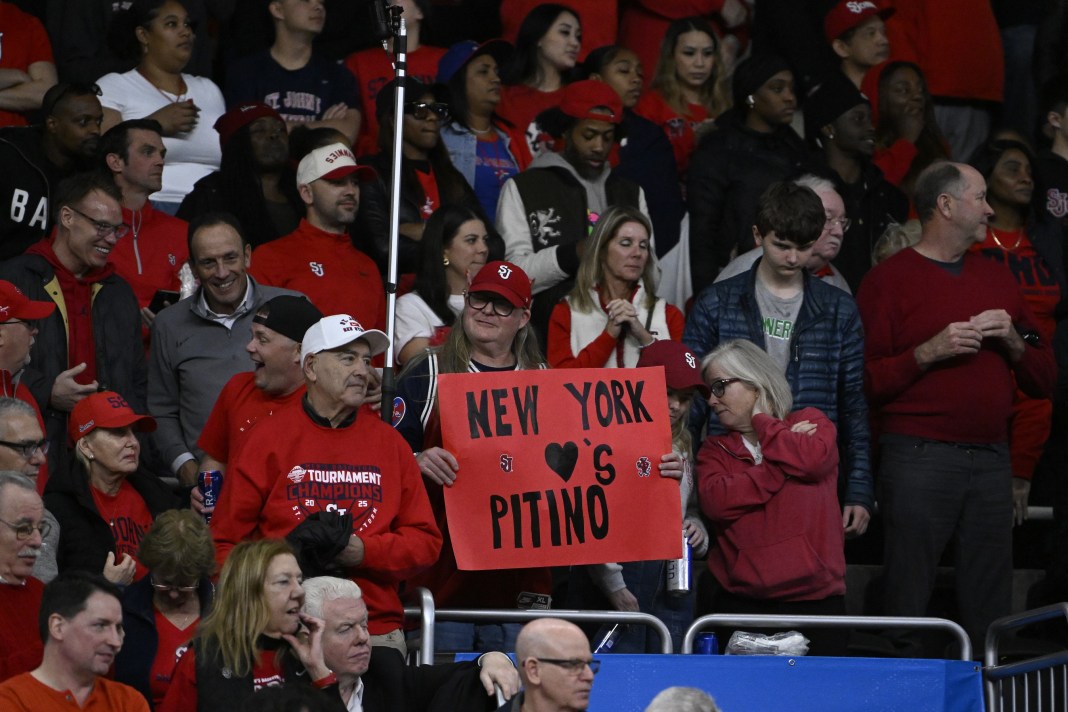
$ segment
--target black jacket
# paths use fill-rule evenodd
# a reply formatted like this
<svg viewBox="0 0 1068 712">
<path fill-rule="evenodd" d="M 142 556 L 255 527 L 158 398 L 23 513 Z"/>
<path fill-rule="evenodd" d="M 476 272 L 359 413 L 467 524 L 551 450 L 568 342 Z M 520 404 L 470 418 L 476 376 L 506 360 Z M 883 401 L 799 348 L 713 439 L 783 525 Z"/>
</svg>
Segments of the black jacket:
<svg viewBox="0 0 1068 712">
<path fill-rule="evenodd" d="M 23 371 L 23 380 L 37 401 L 45 421 L 46 436 L 50 443 L 49 468 L 52 473 L 70 469 L 67 427 L 69 413 L 49 408 L 49 399 L 56 377 L 68 368 L 66 311 L 61 290 L 52 265 L 41 255 L 27 253 L 0 263 L 0 278 L 14 283 L 31 300 L 56 302 L 57 308 L 50 317 L 37 321 L 39 331 L 30 352 L 31 362 Z M 139 305 L 132 289 L 121 277 L 111 274 L 93 285 L 92 316 L 96 357 L 97 380 L 101 385 L 122 395 L 137 413 L 147 413 L 146 397 L 147 375 Z"/>
<path fill-rule="evenodd" d="M 386 647 L 374 647 L 372 651 L 369 669 L 362 677 L 365 687 L 362 703 L 364 712 L 471 712 L 496 709 L 495 697 L 487 695 L 479 678 L 479 668 L 476 662 L 467 662 L 422 666 L 407 666 L 398 650 Z"/>
<path fill-rule="evenodd" d="M 51 471 L 44 497 L 46 508 L 54 514 L 62 529 L 57 555 L 57 562 L 60 573 L 71 569 L 102 573 L 109 552 L 115 552 L 114 539 L 109 525 L 100 514 L 89 488 L 88 476 L 80 466 L 76 465 L 65 471 Z M 127 480 L 143 499 L 153 518 L 164 511 L 181 507 L 183 503 L 182 498 L 177 495 L 155 475 L 140 470 L 128 476 Z"/>
<path fill-rule="evenodd" d="M 717 129 L 704 137 L 692 155 L 689 168 L 687 197 L 690 213 L 690 256 L 694 295 L 713 282 L 716 275 L 731 259 L 731 252 L 742 254 L 755 246 L 752 235 L 759 199 L 766 188 L 774 182 L 790 179 L 812 169 L 814 162 L 804 142 L 789 125 L 768 134 L 755 132 L 745 126 L 739 112 L 732 110 L 717 119 Z"/>
<path fill-rule="evenodd" d="M 41 146 L 43 131 L 41 126 L 7 128 L 0 130 L 0 189 L 0 260 L 5 260 L 23 253 L 28 247 L 48 234 L 52 226 L 50 200 L 52 191 L 64 174 L 46 158 Z"/>
<path fill-rule="evenodd" d="M 159 637 L 155 621 L 155 610 L 153 604 L 153 591 L 150 578 L 147 576 L 125 588 L 122 601 L 123 621 L 125 636 L 122 648 L 116 657 L 114 666 L 115 680 L 134 687 L 151 703 L 150 682 L 150 673 L 158 651 Z M 201 620 L 210 610 L 215 589 L 210 580 L 202 579 L 197 594 L 200 602 Z"/>
</svg>

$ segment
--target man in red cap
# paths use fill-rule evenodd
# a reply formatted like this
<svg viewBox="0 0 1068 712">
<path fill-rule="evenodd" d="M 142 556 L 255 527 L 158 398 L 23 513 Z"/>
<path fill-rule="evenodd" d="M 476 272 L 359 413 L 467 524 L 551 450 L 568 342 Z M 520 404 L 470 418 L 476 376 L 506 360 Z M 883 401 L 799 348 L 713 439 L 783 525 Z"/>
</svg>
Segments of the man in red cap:
<svg viewBox="0 0 1068 712">
<path fill-rule="evenodd" d="M 218 133 L 222 156 L 220 169 L 200 179 L 181 204 L 176 216 L 191 222 L 196 218 L 213 211 L 229 211 L 240 220 L 250 244 L 254 247 L 292 232 L 298 225 L 304 209 L 294 184 L 288 181 L 283 182 L 289 158 L 289 142 L 285 123 L 277 111 L 260 102 L 244 102 L 231 108 L 214 123 Z"/>
<path fill-rule="evenodd" d="M 103 385 L 120 393 L 138 409 L 145 410 L 146 372 L 139 305 L 132 289 L 115 271 L 109 257 L 117 242 L 129 232 L 129 226 L 122 221 L 121 194 L 111 178 L 94 172 L 74 175 L 61 183 L 54 197 L 56 225 L 51 238 L 36 243 L 25 254 L 5 261 L 0 267 L 0 278 L 11 280 L 30 298 L 53 301 L 59 309 L 38 322 L 39 333 L 31 349 L 32 361 L 22 375 L 45 415 L 46 434 L 50 442 L 49 467 L 53 473 L 65 468 L 69 454 L 66 430 L 68 414 L 77 402 Z"/>
<path fill-rule="evenodd" d="M 355 248 L 347 231 L 355 220 L 360 202 L 360 181 L 375 177 L 373 169 L 358 164 L 350 149 L 341 142 L 314 149 L 300 161 L 297 173 L 297 187 L 306 208 L 306 216 L 296 231 L 280 239 L 259 247 L 254 252 L 250 273 L 261 283 L 296 290 L 304 294 L 325 314 L 347 313 L 374 328 L 385 328 L 385 292 L 377 266 L 370 257 Z"/>
<path fill-rule="evenodd" d="M 469 284 L 462 313 L 453 329 L 462 329 L 461 341 L 447 340 L 445 346 L 409 363 L 393 406 L 393 423 L 417 455 L 417 461 L 444 541 L 440 558 L 430 569 L 408 583 L 429 588 L 438 606 L 450 608 L 481 608 L 548 607 L 552 578 L 546 568 L 470 572 L 457 570 L 443 499 L 443 488 L 454 485 L 460 466 L 452 453 L 442 447 L 437 396 L 437 377 L 441 371 L 463 371 L 482 372 L 544 368 L 544 361 L 529 323 L 532 297 L 530 280 L 521 268 L 510 262 L 492 261 L 481 268 Z M 435 625 L 436 649 L 451 651 L 490 650 L 513 651 L 520 624 L 479 624 L 454 622 Z"/>
<path fill-rule="evenodd" d="M 614 175 L 608 162 L 609 152 L 618 139 L 616 130 L 623 117 L 622 102 L 614 90 L 601 81 L 587 80 L 567 85 L 560 106 L 539 114 L 538 122 L 551 135 L 563 141 L 563 151 L 539 155 L 527 170 L 505 183 L 498 205 L 496 225 L 505 242 L 506 258 L 521 267 L 531 278 L 535 295 L 532 317 L 535 330 L 544 344 L 551 309 L 571 288 L 588 236 L 600 213 L 610 206 L 625 205 L 649 215 L 644 193 L 637 184 Z"/>
<path fill-rule="evenodd" d="M 23 371 L 31 361 L 30 351 L 38 331 L 36 322 L 49 316 L 55 311 L 55 303 L 48 301 L 31 301 L 16 285 L 0 279 L 0 384 L 2 388 L 0 395 L 18 398 L 33 406 L 39 417 L 39 406 L 22 380 Z"/>
<path fill-rule="evenodd" d="M 150 119 L 135 119 L 121 122 L 108 130 L 102 138 L 100 150 L 104 164 L 122 193 L 123 221 L 130 226 L 130 235 L 116 245 L 110 256 L 117 273 L 131 285 L 138 299 L 145 327 L 146 345 L 148 335 L 147 330 L 156 314 L 150 308 L 158 291 L 164 290 L 175 294 L 160 302 L 164 305 L 177 302 L 181 287 L 180 273 L 188 259 L 186 222 L 154 208 L 148 196 L 161 190 L 166 150 L 162 140 L 162 129 L 159 123 Z"/>
<path fill-rule="evenodd" d="M 835 54 L 840 58 L 842 71 L 859 90 L 865 76 L 870 69 L 886 61 L 890 55 L 890 46 L 884 21 L 894 13 L 894 7 L 881 7 L 881 3 L 870 0 L 841 0 L 828 13 L 824 20 L 825 36 Z"/>
</svg>

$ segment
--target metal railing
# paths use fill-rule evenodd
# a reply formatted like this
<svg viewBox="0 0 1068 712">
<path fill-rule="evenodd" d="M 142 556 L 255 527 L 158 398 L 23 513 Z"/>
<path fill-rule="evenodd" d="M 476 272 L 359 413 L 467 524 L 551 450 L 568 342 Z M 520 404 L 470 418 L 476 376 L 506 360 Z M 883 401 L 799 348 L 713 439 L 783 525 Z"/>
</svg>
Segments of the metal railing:
<svg viewBox="0 0 1068 712">
<path fill-rule="evenodd" d="M 940 630 L 956 638 L 960 648 L 960 660 L 971 660 L 972 647 L 967 634 L 961 626 L 950 620 L 939 618 L 854 616 L 806 616 L 710 614 L 696 619 L 687 630 L 682 643 L 682 653 L 687 654 L 692 653 L 694 640 L 698 632 L 710 627 L 721 626 L 737 626 L 786 629 L 797 627 L 822 628 L 867 628 L 871 629 L 902 628 L 921 630 Z"/>
<path fill-rule="evenodd" d="M 651 614 L 635 612 L 570 610 L 564 609 L 534 610 L 504 609 L 436 609 L 431 592 L 423 587 L 415 590 L 418 606 L 405 607 L 405 617 L 419 618 L 422 639 L 419 656 L 419 665 L 432 664 L 434 659 L 434 623 L 438 621 L 450 621 L 492 623 L 525 622 L 540 618 L 551 617 L 570 621 L 574 623 L 587 623 L 641 625 L 652 629 L 659 635 L 662 653 L 670 654 L 674 651 L 670 632 L 663 622 Z"/>
<path fill-rule="evenodd" d="M 983 669 L 988 712 L 1014 711 L 1019 709 L 1038 712 L 1050 712 L 1068 709 L 1068 649 L 1015 662 L 999 665 L 999 644 L 1006 633 L 1041 621 L 1062 618 L 1068 619 L 1068 603 L 1059 603 L 997 619 L 989 627 L 986 634 Z"/>
</svg>

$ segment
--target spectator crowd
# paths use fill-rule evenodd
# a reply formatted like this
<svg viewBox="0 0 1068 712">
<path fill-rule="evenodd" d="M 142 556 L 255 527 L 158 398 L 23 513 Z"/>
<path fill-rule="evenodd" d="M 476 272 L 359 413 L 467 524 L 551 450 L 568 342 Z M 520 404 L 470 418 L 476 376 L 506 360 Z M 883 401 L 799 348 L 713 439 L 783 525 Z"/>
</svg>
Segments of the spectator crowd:
<svg viewBox="0 0 1068 712">
<path fill-rule="evenodd" d="M 598 666 L 595 631 L 548 617 L 528 624 L 437 622 L 437 650 L 484 653 L 477 661 L 412 668 L 404 662 L 420 634 L 404 621 L 403 597 L 424 585 L 440 607 L 647 611 L 665 622 L 677 652 L 689 623 L 703 613 L 845 614 L 847 563 L 881 563 L 883 596 L 866 614 L 928 616 L 940 565 L 953 564 L 957 618 L 979 651 L 990 622 L 1012 611 L 1013 540 L 1035 503 L 1053 505 L 1054 523 L 1036 558 L 1047 573 L 1029 603 L 1068 599 L 1068 404 L 1068 10 L 1046 0 L 568 0 L 564 1 L 306 0 L 0 1 L 0 706 L 9 709 L 219 710 L 261 709 L 356 710 L 585 710 Z M 437 376 L 538 369 L 662 367 L 673 442 L 657 473 L 679 485 L 682 534 L 694 560 L 694 590 L 668 592 L 665 560 L 482 571 L 458 570 L 443 493 L 465 473 L 442 439 Z M 648 709 L 718 710 L 704 692 L 679 687 L 660 694 Z M 807 630 L 815 654 L 849 655 L 848 634 Z M 888 655 L 923 656 L 923 639 L 894 630 L 884 635 Z M 658 652 L 656 642 L 631 629 L 615 640 L 614 652 Z M 393 54 L 401 18 L 406 31 L 406 78 L 396 79 Z M 223 486 L 205 494 L 204 472 Z"/>
</svg>

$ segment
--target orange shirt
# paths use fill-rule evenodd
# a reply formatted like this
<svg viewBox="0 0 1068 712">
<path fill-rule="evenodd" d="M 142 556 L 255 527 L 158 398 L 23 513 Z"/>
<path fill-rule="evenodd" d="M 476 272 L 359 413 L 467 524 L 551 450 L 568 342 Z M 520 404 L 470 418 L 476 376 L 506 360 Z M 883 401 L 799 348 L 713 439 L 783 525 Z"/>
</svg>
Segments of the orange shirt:
<svg viewBox="0 0 1068 712">
<path fill-rule="evenodd" d="M 0 708 L 7 712 L 66 712 L 71 711 L 92 712 L 149 712 L 148 701 L 132 687 L 100 677 L 96 681 L 93 688 L 84 705 L 80 706 L 71 692 L 67 690 L 56 690 L 35 679 L 31 673 L 24 673 L 0 685 Z"/>
</svg>

